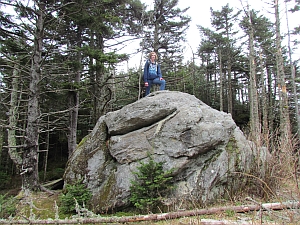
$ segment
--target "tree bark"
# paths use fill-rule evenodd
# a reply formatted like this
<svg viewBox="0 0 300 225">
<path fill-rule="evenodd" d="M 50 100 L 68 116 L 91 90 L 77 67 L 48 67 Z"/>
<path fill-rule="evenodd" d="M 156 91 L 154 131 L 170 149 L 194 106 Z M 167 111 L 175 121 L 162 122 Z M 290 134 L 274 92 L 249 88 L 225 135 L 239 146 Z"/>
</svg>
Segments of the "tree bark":
<svg viewBox="0 0 300 225">
<path fill-rule="evenodd" d="M 79 103 L 79 86 L 81 75 L 81 68 L 79 68 L 75 73 L 75 79 L 70 81 L 75 83 L 74 84 L 73 90 L 69 91 L 69 124 L 68 145 L 68 152 L 69 158 L 74 151 L 75 151 L 77 144 L 77 127 L 78 123 Z M 77 48 L 81 48 L 82 39 L 81 34 L 82 36 L 82 32 L 80 28 L 78 28 L 77 37 Z M 82 61 L 81 53 L 79 51 L 77 54 L 77 60 L 79 65 L 81 65 Z"/>
<path fill-rule="evenodd" d="M 286 20 L 288 32 L 288 50 L 289 58 L 291 73 L 291 80 L 292 86 L 293 98 L 295 106 L 295 114 L 297 125 L 297 132 L 298 140 L 300 137 L 300 116 L 298 99 L 297 94 L 297 86 L 295 80 L 296 80 L 295 71 L 295 66 L 293 65 L 292 58 L 292 53 L 291 42 L 290 38 L 291 38 L 289 26 L 288 16 L 287 7 L 287 1 L 285 1 L 285 5 L 286 11 L 285 9 L 286 16 Z"/>
<path fill-rule="evenodd" d="M 220 78 L 220 95 L 219 93 L 220 101 L 219 99 L 220 103 L 220 111 L 224 111 L 223 104 L 223 72 L 222 67 L 223 69 L 222 60 L 222 53 L 220 48 L 219 51 L 219 66 L 220 70 L 219 68 Z"/>
<path fill-rule="evenodd" d="M 40 91 L 39 84 L 41 77 L 42 54 L 43 46 L 44 24 L 44 17 L 45 3 L 35 1 L 38 7 L 37 12 L 36 28 L 34 36 L 34 50 L 31 68 L 29 90 L 28 110 L 27 119 L 27 124 L 25 141 L 25 145 L 23 155 L 23 159 L 21 171 L 22 179 L 22 188 L 26 190 L 34 190 L 32 191 L 40 190 L 40 187 L 38 173 L 38 145 L 40 118 L 39 103 L 39 99 Z"/>
<path fill-rule="evenodd" d="M 274 131 L 274 121 L 275 116 L 274 109 L 275 97 L 277 88 L 276 87 L 276 83 L 275 85 L 273 83 L 274 83 L 272 77 L 272 70 L 270 67 L 266 66 L 267 78 L 267 89 L 268 97 L 267 95 L 268 107 L 268 127 L 269 131 Z M 273 140 L 275 139 L 271 139 L 271 142 L 275 141 Z M 274 85 L 274 88 L 273 89 L 273 85 Z"/>
<path fill-rule="evenodd" d="M 281 43 L 280 25 L 279 8 L 279 4 L 278 0 L 274 0 L 275 15 L 276 37 L 276 59 L 277 77 L 279 90 L 279 99 L 280 123 L 280 127 L 281 143 L 285 143 L 290 138 L 291 134 L 289 115 L 288 97 L 286 83 L 286 79 L 284 69 L 284 62 L 282 54 Z"/>
<path fill-rule="evenodd" d="M 227 88 L 228 93 L 227 97 L 228 105 L 227 103 L 228 107 L 228 113 L 230 113 L 233 117 L 233 96 L 232 83 L 231 66 L 232 68 L 231 63 L 232 65 L 231 60 L 231 53 L 229 53 L 228 66 L 227 72 L 228 86 L 228 90 Z"/>
<path fill-rule="evenodd" d="M 259 147 L 260 145 L 260 139 L 261 129 L 259 117 L 258 106 L 257 81 L 256 83 L 256 65 L 255 61 L 254 42 L 254 34 L 252 18 L 252 13 L 249 9 L 249 5 L 248 7 L 249 25 L 249 47 L 250 51 L 249 53 L 250 75 L 250 88 L 249 92 L 250 96 L 250 124 L 251 138 Z"/>
<path fill-rule="evenodd" d="M 19 84 L 18 86 L 19 80 L 19 76 L 18 65 L 16 64 L 15 63 L 13 71 L 11 96 L 10 100 L 9 119 L 9 123 L 7 132 L 8 152 L 11 159 L 14 163 L 19 171 L 20 167 L 21 169 L 22 162 L 22 158 L 18 152 L 17 149 L 16 130 L 17 124 L 18 104 L 18 96 Z"/>
<path fill-rule="evenodd" d="M 264 70 L 265 66 L 263 62 L 262 52 L 261 54 L 260 52 L 260 60 L 261 64 L 260 65 L 261 77 L 260 81 L 261 97 L 262 95 L 261 100 L 262 122 L 262 129 L 263 139 L 265 140 L 261 140 L 262 142 L 265 141 L 264 145 L 265 144 L 269 145 L 268 139 L 268 138 L 270 130 L 268 129 L 269 125 L 268 120 L 268 109 L 269 104 L 267 96 L 267 92 L 266 87 L 267 87 L 266 82 Z"/>
<path fill-rule="evenodd" d="M 69 115 L 69 125 L 68 144 L 68 152 L 69 158 L 76 148 L 77 144 L 77 127 L 78 119 L 79 99 L 79 95 L 78 90 L 75 90 L 69 93 L 69 110 L 70 108 Z"/>
</svg>

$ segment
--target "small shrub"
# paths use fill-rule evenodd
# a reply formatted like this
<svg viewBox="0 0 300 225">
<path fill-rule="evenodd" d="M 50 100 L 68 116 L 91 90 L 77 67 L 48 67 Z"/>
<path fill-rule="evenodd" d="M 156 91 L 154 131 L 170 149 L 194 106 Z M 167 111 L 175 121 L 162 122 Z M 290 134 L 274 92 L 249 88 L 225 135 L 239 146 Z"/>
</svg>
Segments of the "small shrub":
<svg viewBox="0 0 300 225">
<path fill-rule="evenodd" d="M 227 217 L 234 217 L 235 213 L 235 211 L 233 210 L 226 210 L 225 213 Z"/>
<path fill-rule="evenodd" d="M 135 207 L 143 211 L 147 210 L 149 212 L 157 209 L 157 207 L 162 201 L 172 188 L 172 184 L 171 182 L 172 178 L 171 174 L 173 170 L 171 170 L 164 172 L 163 169 L 163 162 L 156 163 L 151 157 L 148 163 L 139 162 L 141 164 L 138 168 L 138 172 L 133 173 L 137 176 L 137 180 L 132 180 L 130 189 L 131 193 L 130 201 L 132 202 Z"/>
<path fill-rule="evenodd" d="M 11 216 L 15 216 L 17 208 L 16 205 L 16 199 L 14 197 L 10 196 L 11 197 L 6 197 L 6 195 L 0 195 L 0 218 L 4 218 L 5 219 L 10 217 Z"/>
<path fill-rule="evenodd" d="M 81 206 L 88 203 L 92 196 L 91 191 L 87 189 L 85 185 L 79 182 L 73 185 L 66 185 L 64 192 L 60 197 L 60 210 L 64 213 L 66 214 L 75 212 L 75 208 L 76 202 Z"/>
</svg>

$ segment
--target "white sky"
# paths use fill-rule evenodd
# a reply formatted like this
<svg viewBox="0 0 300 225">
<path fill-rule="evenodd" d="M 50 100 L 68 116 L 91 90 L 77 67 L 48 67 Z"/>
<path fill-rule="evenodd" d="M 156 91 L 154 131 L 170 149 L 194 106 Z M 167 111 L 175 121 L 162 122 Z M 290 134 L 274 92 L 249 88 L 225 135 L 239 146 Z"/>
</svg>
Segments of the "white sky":
<svg viewBox="0 0 300 225">
<path fill-rule="evenodd" d="M 185 13 L 190 16 L 192 20 L 190 24 L 190 28 L 187 32 L 187 42 L 185 45 L 185 49 L 184 53 L 186 61 L 192 59 L 192 49 L 195 54 L 200 42 L 199 32 L 196 25 L 200 25 L 206 27 L 210 27 L 210 18 L 211 20 L 210 7 L 212 7 L 214 11 L 218 10 L 219 11 L 228 3 L 230 8 L 234 8 L 234 14 L 238 9 L 242 9 L 242 6 L 240 0 L 179 0 L 178 8 L 183 9 L 189 7 L 191 8 Z M 272 21 L 274 21 L 274 9 L 269 5 L 275 1 L 273 0 L 248 0 L 250 7 L 251 8 L 262 13 Z M 300 24 L 300 13 L 298 12 L 296 13 L 289 13 L 289 25 L 291 30 L 296 26 Z M 287 32 L 286 26 L 285 7 L 284 0 L 279 0 L 280 6 L 280 14 L 282 19 L 281 24 L 282 25 L 281 32 Z M 137 55 L 131 59 L 128 63 L 128 67 L 139 67 L 141 55 Z M 154 0 L 141 0 L 152 9 Z M 129 44 L 131 51 L 134 51 L 134 44 Z M 293 0 L 292 3 L 288 3 L 288 8 L 292 8 L 291 7 L 295 1 Z M 245 7 L 247 0 L 242 0 Z M 294 55 L 299 58 L 300 53 Z M 123 68 L 127 67 L 125 65 Z"/>
<path fill-rule="evenodd" d="M 206 27 L 210 27 L 210 18 L 211 20 L 210 7 L 212 7 L 216 12 L 216 10 L 220 11 L 228 2 L 230 8 L 234 8 L 234 13 L 242 9 L 247 5 L 247 0 L 242 0 L 243 6 L 240 0 L 184 0 L 179 0 L 178 6 L 182 9 L 187 7 L 191 7 L 190 8 L 187 13 L 192 19 L 189 29 L 187 33 L 187 37 L 188 41 L 195 51 L 198 46 L 200 42 L 199 32 L 196 25 L 200 25 Z M 248 0 L 251 9 L 255 9 L 256 11 L 260 11 L 264 16 L 269 17 L 271 21 L 275 21 L 274 10 L 271 5 L 275 0 Z M 287 32 L 285 8 L 285 4 L 283 0 L 279 0 L 279 5 L 281 20 L 281 32 Z M 288 12 L 289 22 L 290 31 L 296 26 L 300 24 L 299 20 L 300 12 L 292 13 Z M 287 7 L 291 8 L 294 2 L 293 0 L 292 3 L 288 3 Z M 146 4 L 150 4 L 147 2 L 153 2 L 153 0 L 143 0 Z"/>
</svg>

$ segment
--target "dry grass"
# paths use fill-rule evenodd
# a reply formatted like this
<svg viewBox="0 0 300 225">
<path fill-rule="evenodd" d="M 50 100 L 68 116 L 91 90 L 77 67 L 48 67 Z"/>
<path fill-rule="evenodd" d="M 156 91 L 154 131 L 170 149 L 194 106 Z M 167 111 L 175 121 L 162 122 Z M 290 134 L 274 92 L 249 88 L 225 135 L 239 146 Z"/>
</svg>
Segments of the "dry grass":
<svg viewBox="0 0 300 225">
<path fill-rule="evenodd" d="M 244 213 L 237 213 L 231 210 L 228 210 L 211 215 L 206 215 L 186 217 L 171 220 L 153 221 L 147 221 L 131 223 L 126 224 L 151 225 L 149 224 L 158 225 L 187 225 L 220 224 L 300 224 L 300 209 L 285 209 L 283 210 L 269 210 L 255 211 Z M 26 218 L 37 219 L 41 220 L 50 218 L 55 219 L 55 212 L 54 208 L 59 196 L 60 192 L 57 191 L 53 196 L 43 192 L 33 193 L 29 199 L 21 198 L 18 207 L 18 212 L 16 218 L 22 219 Z M 294 193 L 297 188 L 294 183 L 290 181 L 291 182 L 285 184 L 277 193 L 277 198 L 280 198 L 286 201 L 291 199 L 296 200 Z M 254 204 L 245 198 L 243 202 L 239 201 L 238 204 L 248 205 Z M 66 218 L 66 215 L 59 215 L 60 219 Z M 114 225 L 125 224 L 123 223 L 109 223 Z M 100 215 L 104 217 L 114 216 L 116 215 Z M 228 202 L 227 207 L 231 206 L 233 202 Z M 259 198 L 254 200 L 259 202 Z"/>
<path fill-rule="evenodd" d="M 281 142 L 277 142 L 273 139 L 271 144 L 269 140 L 264 142 L 271 151 L 271 157 L 269 160 L 266 171 L 262 175 L 258 165 L 257 170 L 250 174 L 244 174 L 244 176 L 249 176 L 256 185 L 253 191 L 253 186 L 249 187 L 249 190 L 245 190 L 237 196 L 232 196 L 229 202 L 220 201 L 223 207 L 225 205 L 228 207 L 236 205 L 241 205 L 258 204 L 268 202 L 277 202 L 300 201 L 299 180 L 300 169 L 299 168 L 299 159 L 298 144 L 296 139 L 292 139 L 288 141 Z M 264 210 L 245 213 L 237 213 L 231 210 L 211 215 L 207 215 L 187 217 L 172 220 L 152 221 L 147 221 L 130 224 L 146 225 L 150 224 L 163 225 L 189 225 L 212 224 L 300 224 L 300 209 L 285 209 L 283 210 Z M 16 218 L 28 218 L 33 217 L 36 219 L 42 219 L 55 218 L 55 202 L 57 202 L 60 193 L 58 190 L 53 196 L 43 192 L 37 193 L 33 193 L 30 198 L 25 198 L 19 196 L 18 212 Z M 64 219 L 67 215 L 59 215 L 59 219 Z M 104 217 L 108 217 L 113 215 L 100 215 Z M 213 206 L 218 208 L 218 205 Z M 116 225 L 119 223 L 112 223 Z"/>
</svg>

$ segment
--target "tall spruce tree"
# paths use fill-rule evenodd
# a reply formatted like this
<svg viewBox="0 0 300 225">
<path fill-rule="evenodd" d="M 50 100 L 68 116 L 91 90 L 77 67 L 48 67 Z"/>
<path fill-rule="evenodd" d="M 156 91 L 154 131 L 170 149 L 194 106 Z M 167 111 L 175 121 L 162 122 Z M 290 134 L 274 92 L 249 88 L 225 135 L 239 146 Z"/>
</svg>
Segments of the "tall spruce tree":
<svg viewBox="0 0 300 225">
<path fill-rule="evenodd" d="M 137 26 L 130 26 L 138 17 L 142 7 L 140 1 L 77 1 L 54 2 L 44 1 L 31 1 L 28 6 L 24 6 L 18 1 L 6 1 L 8 5 L 13 5 L 17 11 L 16 17 L 22 17 L 22 20 L 14 20 L 20 23 L 15 24 L 8 20 L 8 16 L 1 17 L 1 22 L 6 22 L 6 26 L 1 27 L 1 42 L 6 41 L 5 46 L 10 46 L 9 53 L 16 50 L 12 48 L 12 40 L 19 41 L 18 47 L 23 51 L 25 56 L 33 56 L 25 58 L 29 65 L 19 59 L 9 64 L 7 62 L 12 62 L 13 56 L 7 55 L 6 60 L 6 70 L 1 71 L 7 75 L 7 87 L 12 87 L 7 94 L 11 93 L 11 108 L 11 114 L 9 122 L 10 130 L 9 134 L 11 138 L 19 128 L 15 127 L 16 117 L 14 106 L 19 104 L 16 100 L 16 94 L 23 92 L 16 90 L 18 84 L 23 84 L 28 91 L 22 98 L 28 98 L 26 108 L 16 116 L 25 114 L 26 118 L 20 125 L 26 127 L 23 141 L 16 141 L 10 138 L 9 146 L 11 157 L 20 170 L 23 180 L 23 187 L 27 190 L 37 190 L 41 188 L 38 175 L 38 161 L 43 138 L 45 131 L 61 129 L 55 132 L 60 136 L 54 139 L 56 144 L 61 139 L 66 127 L 60 122 L 65 122 L 69 128 L 69 154 L 73 151 L 77 144 L 78 118 L 81 109 L 89 119 L 91 110 L 82 109 L 82 102 L 90 102 L 91 95 L 86 95 L 91 77 L 88 72 L 96 68 L 106 68 L 110 65 L 114 65 L 127 57 L 113 52 L 107 54 L 108 44 L 101 46 L 100 51 L 87 48 L 93 40 L 100 41 L 96 37 L 101 36 L 104 41 L 116 38 L 124 39 L 125 34 L 131 35 L 138 30 Z M 18 82 L 18 70 L 27 75 L 23 81 Z M 64 121 L 67 112 L 70 112 L 70 122 Z M 97 66 L 90 62 L 100 62 Z M 15 71 L 13 76 L 9 77 L 8 73 L 12 73 Z M 85 96 L 81 101 L 79 95 Z M 22 41 L 28 45 L 21 45 Z M 67 100 L 71 103 L 68 107 Z M 90 128 L 85 128 L 87 133 Z M 47 118 L 49 122 L 42 119 Z M 102 83 L 98 84 L 101 88 Z"/>
<path fill-rule="evenodd" d="M 14 63 L 11 86 L 12 88 L 11 93 L 9 123 L 8 142 L 9 146 L 8 147 L 11 158 L 17 166 L 22 177 L 22 190 L 40 190 L 41 188 L 39 181 L 38 172 L 39 131 L 41 126 L 40 99 L 40 83 L 42 75 L 42 70 L 43 60 L 42 53 L 44 49 L 44 27 L 46 19 L 47 5 L 44 1 L 34 1 L 31 7 L 22 5 L 20 2 L 11 2 L 16 6 L 21 18 L 31 19 L 31 21 L 27 23 L 21 23 L 17 29 L 9 29 L 12 27 L 6 27 L 6 32 L 9 33 L 10 38 L 15 38 L 18 40 L 13 43 L 23 47 L 20 43 L 24 43 L 26 42 L 25 38 L 32 41 L 31 48 L 28 48 L 31 57 L 26 59 L 30 61 L 30 64 L 27 68 L 20 63 L 20 58 L 16 57 L 8 59 Z M 24 144 L 20 146 L 23 151 L 17 151 L 18 146 L 15 137 L 13 137 L 16 133 L 18 121 L 17 120 L 17 114 L 18 96 L 21 92 L 18 87 L 19 80 L 19 71 L 21 71 L 20 65 L 22 65 L 22 70 L 26 71 L 28 75 L 25 83 L 28 84 L 27 103 L 26 120 L 26 124 L 22 124 L 26 127 L 24 134 Z"/>
<path fill-rule="evenodd" d="M 274 31 L 274 27 L 270 20 L 257 12 L 256 11 L 247 9 L 245 12 L 245 16 L 240 25 L 243 30 L 249 35 L 251 30 L 253 34 L 253 55 L 252 60 L 254 60 L 255 66 L 255 74 L 256 78 L 251 81 L 256 83 L 256 87 L 258 100 L 258 117 L 254 117 L 255 120 L 250 122 L 252 127 L 253 138 L 255 138 L 255 133 L 259 134 L 261 130 L 265 138 L 263 139 L 267 140 L 270 133 L 274 131 L 273 124 L 275 112 L 274 98 L 275 94 L 274 89 L 272 85 L 275 81 L 275 77 L 272 75 L 272 71 L 275 65 L 275 59 L 274 54 L 275 50 Z M 252 96 L 250 99 L 250 103 L 252 106 Z M 261 126 L 262 130 L 258 126 L 258 122 Z M 254 73 L 253 67 L 250 72 Z M 251 19 L 248 18 L 251 14 Z M 252 87 L 255 85 L 249 85 Z"/>
<path fill-rule="evenodd" d="M 234 99 L 232 83 L 232 65 L 234 61 L 234 56 L 237 55 L 234 48 L 234 43 L 236 43 L 237 38 L 235 36 L 238 32 L 234 26 L 239 17 L 240 11 L 234 12 L 233 8 L 229 7 L 229 3 L 227 5 L 222 7 L 221 11 L 215 11 L 211 8 L 212 21 L 212 25 L 218 33 L 222 34 L 224 38 L 226 38 L 225 46 L 224 51 L 225 49 L 224 56 L 226 56 L 222 60 L 226 67 L 227 83 L 226 81 L 227 87 L 226 91 L 227 93 L 227 109 L 229 113 L 233 114 L 233 103 Z"/>
<path fill-rule="evenodd" d="M 157 52 L 160 61 L 162 65 L 162 72 L 166 74 L 167 71 L 174 71 L 174 67 L 181 62 L 182 58 L 182 44 L 185 39 L 185 33 L 189 25 L 191 18 L 185 14 L 189 8 L 181 9 L 177 7 L 178 3 L 178 0 L 154 0 L 154 5 L 153 9 L 149 10 L 146 15 L 147 21 L 144 27 L 144 47 L 146 55 L 148 56 L 149 52 L 153 51 Z"/>
<path fill-rule="evenodd" d="M 256 54 L 254 44 L 255 46 L 254 35 L 254 26 L 255 22 L 254 17 L 254 13 L 252 9 L 251 11 L 249 6 L 248 4 L 247 9 L 244 9 L 246 15 L 245 16 L 245 22 L 247 26 L 246 32 L 248 36 L 249 60 L 249 70 L 250 68 L 249 75 L 250 79 L 249 80 L 249 85 L 250 113 L 250 129 L 251 139 L 254 140 L 257 145 L 260 146 L 261 128 L 261 126 L 259 114 L 259 105 L 257 88 L 256 65 Z"/>
<path fill-rule="evenodd" d="M 37 146 L 29 147 L 30 139 L 34 140 L 36 133 L 31 133 L 32 127 L 28 127 L 28 122 L 34 118 L 34 112 L 36 104 L 33 104 L 34 95 L 38 97 L 38 102 L 42 99 L 39 93 L 34 91 L 34 86 L 32 83 L 32 77 L 34 73 L 39 72 L 39 70 L 35 71 L 33 65 L 33 58 L 35 61 L 38 55 L 33 56 L 34 44 L 38 44 L 34 40 L 34 38 L 39 39 L 36 35 L 37 29 L 36 21 L 38 8 L 30 4 L 31 7 L 27 7 L 15 1 L 3 1 L 2 3 L 9 9 L 1 14 L 1 20 L 2 26 L 0 30 L 1 48 L 0 47 L 1 61 L 1 97 L 4 101 L 1 101 L 1 111 L 5 112 L 5 116 L 1 122 L 0 127 L 6 127 L 7 133 L 4 135 L 6 144 L 4 154 L 2 159 L 6 159 L 5 166 L 13 174 L 22 174 L 22 184 L 24 189 L 38 189 L 39 185 L 31 181 L 37 175 L 35 171 L 37 164 L 39 154 L 37 149 L 41 146 Z M 38 127 L 38 136 L 40 137 L 41 122 L 37 121 L 32 126 Z M 17 13 L 13 14 L 13 6 Z M 17 171 L 15 171 L 15 167 L 11 165 L 13 163 L 16 167 Z M 30 21 L 24 18 L 32 18 Z M 38 107 L 38 115 L 40 108 Z M 29 159 L 32 155 L 33 159 Z"/>
<path fill-rule="evenodd" d="M 210 105 L 213 103 L 215 107 L 221 111 L 225 110 L 224 109 L 223 104 L 224 87 L 223 82 L 223 73 L 224 67 L 222 58 L 225 51 L 225 47 L 226 40 L 222 36 L 222 34 L 219 34 L 208 28 L 203 27 L 198 24 L 198 28 L 201 36 L 201 40 L 198 50 L 198 56 L 200 57 L 202 64 L 201 68 L 205 71 L 206 77 L 206 81 L 200 82 L 201 86 L 197 87 L 197 93 L 200 93 L 207 89 L 207 92 L 198 98 L 202 99 L 206 103 Z M 214 91 L 213 93 L 209 91 L 209 89 Z"/>
<path fill-rule="evenodd" d="M 292 36 L 293 34 L 297 34 L 297 32 L 291 32 L 290 24 L 290 20 L 288 15 L 288 11 L 292 12 L 293 13 L 299 11 L 300 7 L 300 2 L 299 0 L 295 1 L 295 4 L 292 9 L 288 10 L 287 2 L 289 2 L 289 0 L 285 0 L 285 5 L 286 11 L 285 9 L 286 18 L 286 22 L 288 31 L 287 35 L 288 41 L 288 48 L 289 60 L 291 75 L 292 90 L 291 92 L 293 96 L 294 112 L 296 123 L 296 132 L 299 139 L 300 137 L 300 121 L 299 106 L 298 100 L 299 98 L 297 91 L 296 76 L 296 62 L 293 62 L 293 56 L 292 58 L 293 52 L 292 43 Z M 300 26 L 299 24 L 298 29 Z"/>
<path fill-rule="evenodd" d="M 278 0 L 274 0 L 275 17 L 276 39 L 276 66 L 277 80 L 279 88 L 279 100 L 280 122 L 280 127 L 281 143 L 283 143 L 291 137 L 291 130 L 289 113 L 288 92 L 286 84 L 286 77 L 284 69 L 284 62 L 282 50 L 281 44 L 282 45 L 280 26 L 281 22 L 279 12 L 279 4 Z"/>
<path fill-rule="evenodd" d="M 133 25 L 137 21 L 143 8 L 140 1 L 124 0 L 105 1 L 101 0 L 94 1 L 86 0 L 82 1 L 78 0 L 67 6 L 59 11 L 60 16 L 68 15 L 64 21 L 64 25 L 60 31 L 62 39 L 60 41 L 60 46 L 68 46 L 69 57 L 64 61 L 69 67 L 69 85 L 71 89 L 69 92 L 70 106 L 70 122 L 68 138 L 69 140 L 69 155 L 73 152 L 78 142 L 76 135 L 78 133 L 77 128 L 78 116 L 80 112 L 89 114 L 82 116 L 90 119 L 90 130 L 101 115 L 112 109 L 108 107 L 113 98 L 114 76 L 114 69 L 117 63 L 128 58 L 126 54 L 117 54 L 118 48 L 122 48 L 121 44 L 127 41 L 134 34 L 139 30 L 138 25 Z M 79 101 L 79 96 L 87 92 L 86 98 Z M 81 110 L 86 107 L 91 107 L 91 113 L 86 110 Z M 79 107 L 80 102 L 84 103 L 83 107 Z"/>
</svg>

